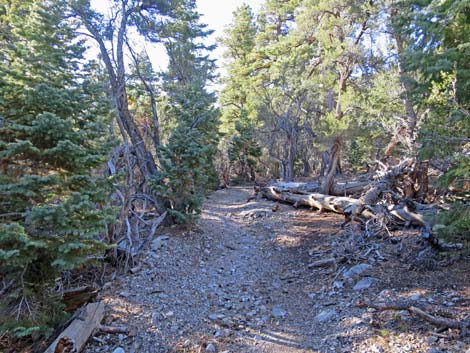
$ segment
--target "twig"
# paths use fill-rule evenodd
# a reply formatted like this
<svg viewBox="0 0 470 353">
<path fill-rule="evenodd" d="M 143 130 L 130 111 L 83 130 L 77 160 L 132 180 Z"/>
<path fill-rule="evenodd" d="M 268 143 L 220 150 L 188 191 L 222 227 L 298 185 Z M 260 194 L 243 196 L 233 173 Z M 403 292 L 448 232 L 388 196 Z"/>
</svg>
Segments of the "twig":
<svg viewBox="0 0 470 353">
<path fill-rule="evenodd" d="M 146 237 L 142 243 L 135 252 L 134 255 L 136 255 L 140 252 L 147 242 L 147 241 L 153 237 L 157 229 L 163 222 L 166 217 L 167 213 L 168 212 L 164 212 L 164 213 L 154 220 L 150 231 L 148 236 Z"/>
<path fill-rule="evenodd" d="M 376 303 L 368 302 L 360 300 L 356 304 L 357 307 L 370 307 L 375 309 L 379 311 L 394 310 L 406 310 L 418 317 L 428 322 L 437 326 L 442 327 L 456 329 L 460 329 L 463 334 L 467 328 L 470 328 L 470 321 L 459 321 L 455 320 L 447 319 L 433 315 L 415 306 L 410 303 L 405 301 L 401 301 L 381 303 Z"/>
<path fill-rule="evenodd" d="M 125 334 L 129 332 L 129 330 L 127 327 L 123 326 L 112 326 L 102 325 L 98 325 L 96 330 L 104 333 L 108 333 L 115 334 L 120 333 Z"/>
</svg>

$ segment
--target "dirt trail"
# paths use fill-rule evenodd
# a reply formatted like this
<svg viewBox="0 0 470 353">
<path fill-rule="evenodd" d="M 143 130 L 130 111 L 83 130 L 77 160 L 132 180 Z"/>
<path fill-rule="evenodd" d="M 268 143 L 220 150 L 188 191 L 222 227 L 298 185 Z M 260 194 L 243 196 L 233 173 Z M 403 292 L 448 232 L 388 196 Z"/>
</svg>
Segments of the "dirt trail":
<svg viewBox="0 0 470 353">
<path fill-rule="evenodd" d="M 398 352 L 429 352 L 425 336 L 416 337 L 413 333 L 401 333 L 401 339 L 383 349 L 374 346 L 369 337 L 378 336 L 370 326 L 373 318 L 371 313 L 355 307 L 354 302 L 365 295 L 375 297 L 391 286 L 386 280 L 380 281 L 365 290 L 351 290 L 356 280 L 335 277 L 339 269 L 327 268 L 313 269 L 308 266 L 316 256 L 323 258 L 335 243 L 343 219 L 336 215 L 326 214 L 318 215 L 308 210 L 296 210 L 283 204 L 273 213 L 274 203 L 264 200 L 246 202 L 252 191 L 247 188 L 235 187 L 215 192 L 207 201 L 202 214 L 196 225 L 189 230 L 173 229 L 154 240 L 142 259 L 142 267 L 136 274 L 123 277 L 115 282 L 102 296 L 109 306 L 106 324 L 127 325 L 132 331 L 127 335 L 100 335 L 86 347 L 86 352 L 229 352 L 233 353 L 256 352 L 276 353 L 345 352 L 391 352 L 394 343 Z M 372 276 L 382 271 L 381 263 L 372 265 Z M 401 349 L 411 341 L 410 350 Z M 246 214 L 253 211 L 254 218 Z M 123 351 L 115 350 L 122 346 Z"/>
</svg>

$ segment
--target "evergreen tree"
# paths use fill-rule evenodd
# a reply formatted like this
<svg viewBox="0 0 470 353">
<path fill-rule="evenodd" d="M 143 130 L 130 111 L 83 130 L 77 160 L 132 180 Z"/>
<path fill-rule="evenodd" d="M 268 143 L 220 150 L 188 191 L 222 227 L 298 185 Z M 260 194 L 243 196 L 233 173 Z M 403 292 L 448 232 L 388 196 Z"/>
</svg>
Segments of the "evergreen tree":
<svg viewBox="0 0 470 353">
<path fill-rule="evenodd" d="M 404 49 L 401 55 L 403 70 L 407 73 L 409 93 L 415 107 L 426 113 L 420 117 L 415 154 L 422 159 L 439 159 L 447 165 L 437 185 L 444 191 L 451 186 L 461 194 L 448 199 L 454 204 L 438 216 L 436 230 L 438 234 L 453 238 L 465 237 L 468 242 L 469 227 L 468 216 L 470 208 L 466 191 L 470 177 L 469 159 L 470 112 L 470 13 L 467 1 L 432 1 L 415 1 L 411 0 L 397 4 L 395 15 L 392 19 L 392 26 L 402 39 Z"/>
<path fill-rule="evenodd" d="M 161 170 L 154 179 L 153 186 L 156 193 L 164 197 L 169 202 L 169 211 L 177 222 L 183 222 L 187 221 L 200 212 L 204 195 L 207 190 L 216 186 L 218 182 L 213 162 L 217 149 L 218 137 L 219 111 L 213 106 L 216 100 L 215 95 L 207 90 L 206 84 L 214 79 L 214 63 L 207 54 L 214 48 L 206 46 L 201 42 L 213 32 L 206 29 L 206 25 L 199 23 L 200 15 L 196 12 L 196 0 L 186 0 L 181 2 L 175 10 L 175 16 L 176 20 L 167 27 L 167 36 L 165 44 L 169 58 L 169 69 L 163 76 L 163 88 L 167 95 L 165 117 L 175 122 L 175 127 L 169 137 L 167 145 L 162 150 Z"/>
<path fill-rule="evenodd" d="M 255 131 L 252 123 L 248 117 L 248 114 L 242 109 L 240 113 L 240 118 L 235 123 L 235 134 L 232 138 L 228 150 L 229 159 L 232 164 L 236 163 L 239 169 L 237 175 L 243 179 L 241 180 L 246 180 L 255 181 L 256 175 L 256 168 L 259 159 L 262 155 L 262 151 L 255 137 Z"/>
<path fill-rule="evenodd" d="M 224 85 L 220 95 L 220 102 L 222 106 L 221 130 L 228 142 L 228 154 L 231 168 L 241 180 L 255 180 L 255 169 L 262 152 L 255 138 L 255 129 L 259 123 L 257 113 L 256 104 L 257 96 L 253 89 L 252 75 L 254 60 L 254 52 L 257 29 L 251 8 L 247 5 L 242 5 L 234 13 L 233 23 L 225 30 L 225 37 L 220 39 L 222 43 L 226 48 L 225 57 L 228 61 L 226 65 L 227 75 L 222 81 Z"/>
<path fill-rule="evenodd" d="M 0 271 L 4 281 L 14 283 L 7 295 L 2 297 L 1 320 L 2 330 L 12 328 L 15 334 L 47 333 L 63 315 L 62 306 L 57 305 L 62 293 L 52 291 L 51 285 L 63 270 L 71 270 L 85 263 L 104 247 L 99 239 L 104 234 L 111 215 L 109 210 L 97 206 L 106 204 L 106 185 L 103 181 L 91 175 L 91 170 L 103 162 L 107 145 L 104 122 L 109 109 L 95 82 L 82 58 L 85 45 L 74 36 L 74 28 L 64 19 L 65 3 L 61 1 L 5 1 L 0 7 L 0 25 L 2 29 L 0 52 L 2 63 L 0 70 L 0 155 L 1 165 L 0 186 Z"/>
</svg>

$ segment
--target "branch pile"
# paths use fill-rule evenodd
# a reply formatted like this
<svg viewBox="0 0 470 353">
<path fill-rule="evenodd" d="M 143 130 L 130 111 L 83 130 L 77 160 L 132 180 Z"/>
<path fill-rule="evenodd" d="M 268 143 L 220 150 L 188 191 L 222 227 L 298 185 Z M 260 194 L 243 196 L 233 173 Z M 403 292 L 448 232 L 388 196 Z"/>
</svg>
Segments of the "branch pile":
<svg viewBox="0 0 470 353">
<path fill-rule="evenodd" d="M 107 243 L 116 245 L 108 255 L 116 265 L 121 266 L 125 272 L 135 264 L 135 258 L 146 242 L 154 236 L 158 228 L 164 221 L 167 213 L 162 210 L 159 200 L 156 199 L 149 190 L 144 177 L 141 173 L 138 167 L 138 160 L 127 142 L 120 146 L 116 147 L 112 156 L 107 164 L 108 174 L 114 177 L 114 192 L 111 198 L 111 202 L 119 209 L 119 215 L 118 222 L 110 227 L 108 231 Z"/>
<path fill-rule="evenodd" d="M 316 189 L 316 183 L 304 184 L 299 183 L 275 184 L 258 189 L 264 197 L 271 200 L 290 204 L 296 207 L 302 206 L 316 209 L 320 212 L 329 211 L 344 215 L 345 221 L 342 226 L 352 221 L 360 222 L 364 227 L 367 234 L 372 235 L 405 226 L 415 226 L 423 228 L 422 234 L 434 247 L 446 248 L 446 244 L 442 244 L 432 235 L 430 223 L 426 220 L 428 215 L 433 215 L 436 211 L 433 206 L 418 202 L 417 200 L 424 200 L 423 189 L 427 192 L 428 184 L 422 180 L 427 180 L 427 176 L 422 175 L 426 170 L 421 163 L 411 159 L 406 159 L 394 167 L 385 169 L 377 174 L 375 181 L 366 182 L 370 186 L 367 190 L 364 181 L 349 184 L 345 183 L 335 186 L 334 190 L 348 190 L 356 192 L 360 189 L 365 190 L 359 198 L 344 196 L 327 195 L 308 191 Z"/>
</svg>

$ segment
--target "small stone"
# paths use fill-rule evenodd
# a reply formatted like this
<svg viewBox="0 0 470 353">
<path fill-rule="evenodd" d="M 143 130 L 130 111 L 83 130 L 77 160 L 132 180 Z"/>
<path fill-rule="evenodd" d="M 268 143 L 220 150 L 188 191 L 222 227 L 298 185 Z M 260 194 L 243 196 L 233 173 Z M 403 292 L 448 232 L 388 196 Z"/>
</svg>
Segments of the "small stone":
<svg viewBox="0 0 470 353">
<path fill-rule="evenodd" d="M 371 268 L 372 268 L 372 266 L 368 264 L 359 264 L 352 267 L 342 275 L 346 278 L 351 278 L 359 275 L 365 271 Z"/>
<path fill-rule="evenodd" d="M 357 282 L 356 285 L 352 288 L 355 290 L 362 290 L 370 288 L 372 285 L 373 284 L 375 283 L 376 279 L 371 277 L 366 277 Z"/>
<path fill-rule="evenodd" d="M 417 301 L 421 299 L 422 297 L 422 295 L 420 294 L 416 294 L 412 295 L 408 298 L 413 301 Z"/>
<path fill-rule="evenodd" d="M 208 316 L 209 319 L 213 321 L 225 318 L 225 315 L 221 314 L 213 313 Z"/>
<path fill-rule="evenodd" d="M 206 352 L 216 352 L 216 348 L 214 344 L 213 343 L 209 343 L 206 348 Z"/>
<path fill-rule="evenodd" d="M 334 281 L 333 284 L 333 288 L 338 289 L 342 289 L 344 286 L 343 282 L 339 281 Z"/>
<path fill-rule="evenodd" d="M 332 320 L 337 314 L 336 310 L 334 309 L 329 309 L 331 310 L 326 310 L 319 313 L 315 318 L 315 320 L 321 323 L 324 323 Z"/>
<path fill-rule="evenodd" d="M 140 271 L 142 267 L 139 265 L 137 266 L 136 266 L 130 269 L 130 272 L 133 274 L 135 274 Z"/>
<path fill-rule="evenodd" d="M 425 352 L 428 353 L 444 353 L 440 350 L 435 348 L 430 348 Z"/>
<path fill-rule="evenodd" d="M 274 306 L 272 309 L 271 313 L 274 318 L 285 318 L 283 317 L 287 316 L 287 312 L 285 310 L 278 306 Z"/>
<path fill-rule="evenodd" d="M 157 312 L 153 312 L 152 315 L 151 321 L 153 326 L 157 326 L 157 325 L 159 322 L 159 313 Z"/>
<path fill-rule="evenodd" d="M 156 251 L 163 247 L 169 239 L 169 236 L 164 235 L 160 235 L 162 236 L 159 236 L 152 241 L 151 246 L 152 250 Z"/>
<path fill-rule="evenodd" d="M 384 351 L 383 347 L 377 344 L 373 344 L 371 347 L 371 352 L 376 353 L 384 353 Z"/>
<path fill-rule="evenodd" d="M 125 353 L 124 349 L 122 347 L 118 347 L 114 349 L 112 353 Z"/>
</svg>

